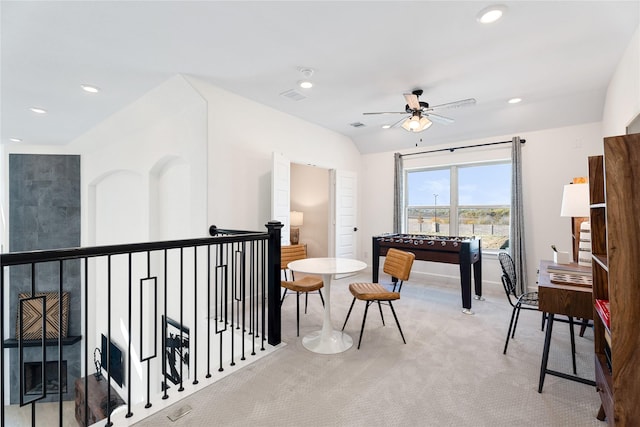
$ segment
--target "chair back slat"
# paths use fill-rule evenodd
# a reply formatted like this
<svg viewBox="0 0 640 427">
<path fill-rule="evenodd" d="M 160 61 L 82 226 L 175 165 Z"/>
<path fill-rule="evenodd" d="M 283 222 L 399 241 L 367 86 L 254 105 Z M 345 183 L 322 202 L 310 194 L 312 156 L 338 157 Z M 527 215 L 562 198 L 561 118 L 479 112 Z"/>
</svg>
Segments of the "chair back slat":
<svg viewBox="0 0 640 427">
<path fill-rule="evenodd" d="M 515 265 L 513 260 L 509 254 L 505 252 L 501 252 L 498 256 L 499 256 L 499 261 L 503 272 L 502 279 L 503 285 L 507 296 L 514 296 L 515 298 L 519 298 L 516 292 L 517 278 L 515 271 Z"/>
<path fill-rule="evenodd" d="M 281 269 L 287 269 L 287 266 L 290 262 L 298 260 L 307 258 L 306 245 L 286 245 L 281 247 Z"/>
<path fill-rule="evenodd" d="M 387 252 L 384 264 L 383 271 L 401 281 L 408 280 L 415 257 L 414 253 L 399 250 L 391 247 Z"/>
</svg>

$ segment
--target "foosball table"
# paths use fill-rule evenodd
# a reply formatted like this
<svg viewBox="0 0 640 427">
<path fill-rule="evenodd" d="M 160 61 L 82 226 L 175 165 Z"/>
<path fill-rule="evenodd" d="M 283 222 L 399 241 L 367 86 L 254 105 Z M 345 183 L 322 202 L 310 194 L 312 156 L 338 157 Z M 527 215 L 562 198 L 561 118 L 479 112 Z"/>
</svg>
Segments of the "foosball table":
<svg viewBox="0 0 640 427">
<path fill-rule="evenodd" d="M 455 264 L 459 264 L 463 311 L 466 314 L 473 314 L 471 310 L 471 281 L 472 269 L 475 287 L 475 299 L 482 300 L 481 246 L 479 238 L 469 237 L 436 236 L 400 234 L 385 234 L 372 237 L 372 257 L 373 283 L 378 282 L 380 256 L 385 256 L 389 248 L 394 248 L 414 253 L 418 260 Z"/>
</svg>

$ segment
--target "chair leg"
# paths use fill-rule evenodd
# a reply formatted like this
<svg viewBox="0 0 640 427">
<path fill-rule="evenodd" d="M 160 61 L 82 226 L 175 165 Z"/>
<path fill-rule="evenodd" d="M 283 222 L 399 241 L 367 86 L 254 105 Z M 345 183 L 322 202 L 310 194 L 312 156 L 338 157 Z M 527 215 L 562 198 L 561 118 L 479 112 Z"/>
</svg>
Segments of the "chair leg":
<svg viewBox="0 0 640 427">
<path fill-rule="evenodd" d="M 542 313 L 541 326 L 541 331 L 544 331 L 545 324 L 547 316 L 548 315 L 544 312 Z"/>
<path fill-rule="evenodd" d="M 574 326 L 573 317 L 569 316 L 570 335 L 571 343 L 572 358 L 573 370 L 574 375 L 577 374 L 576 363 L 576 357 L 575 352 L 576 354 L 575 345 L 575 339 Z"/>
<path fill-rule="evenodd" d="M 321 299 L 321 301 L 324 308 L 325 304 L 323 296 L 321 291 L 319 288 L 318 292 Z"/>
<path fill-rule="evenodd" d="M 519 311 L 517 306 L 513 308 L 509 326 L 508 330 L 504 347 L 503 354 L 506 354 L 509 340 L 511 334 L 511 330 L 514 322 L 514 318 L 517 310 L 518 311 Z"/>
<path fill-rule="evenodd" d="M 361 348 L 360 347 L 361 342 L 362 338 L 368 310 L 371 301 L 366 301 L 365 311 L 364 314 L 361 328 L 358 345 L 357 349 Z"/>
<path fill-rule="evenodd" d="M 380 301 L 377 301 L 377 305 L 378 305 L 382 321 L 383 326 L 385 326 L 385 323 L 383 314 Z"/>
<path fill-rule="evenodd" d="M 395 311 L 391 302 L 390 300 L 389 303 L 389 304 L 395 320 L 399 330 L 404 343 L 405 345 L 406 343 L 406 341 L 401 328 Z"/>
<path fill-rule="evenodd" d="M 513 339 L 515 336 L 515 334 L 519 318 L 520 310 L 520 306 L 518 306 L 517 314 L 516 315 L 515 320 L 515 324 L 514 322 L 511 338 Z"/>
<path fill-rule="evenodd" d="M 351 312 L 356 300 L 356 298 L 354 297 L 350 307 L 344 323 L 342 329 L 343 332 L 344 330 L 344 329 L 350 316 Z"/>
<path fill-rule="evenodd" d="M 288 289 L 286 288 L 284 288 L 284 294 L 283 292 L 281 299 L 280 304 L 282 307 L 282 304 L 284 300 Z"/>
<path fill-rule="evenodd" d="M 304 313 L 307 314 L 308 298 L 308 294 L 310 293 L 306 292 L 305 293 L 305 309 Z"/>
<path fill-rule="evenodd" d="M 297 336 L 299 336 L 299 330 L 300 316 L 299 309 L 300 301 L 299 303 L 300 292 L 296 292 L 296 302 L 297 320 Z"/>
</svg>

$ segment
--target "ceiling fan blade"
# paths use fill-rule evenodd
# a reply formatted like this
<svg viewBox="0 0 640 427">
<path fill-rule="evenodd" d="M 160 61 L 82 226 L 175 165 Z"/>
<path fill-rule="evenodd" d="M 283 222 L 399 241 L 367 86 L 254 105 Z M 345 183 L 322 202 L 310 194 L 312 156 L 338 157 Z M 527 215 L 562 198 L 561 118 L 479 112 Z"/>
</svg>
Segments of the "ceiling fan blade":
<svg viewBox="0 0 640 427">
<path fill-rule="evenodd" d="M 413 94 L 403 94 L 407 103 L 408 106 L 413 110 L 418 110 L 421 108 L 418 99 L 417 95 Z"/>
<path fill-rule="evenodd" d="M 396 122 L 391 125 L 390 128 L 393 128 L 397 126 L 408 118 L 409 117 L 404 117 L 402 118 Z"/>
<path fill-rule="evenodd" d="M 406 110 L 401 112 L 367 112 L 362 114 L 365 115 L 369 115 L 386 114 L 407 114 Z"/>
<path fill-rule="evenodd" d="M 432 113 L 424 113 L 424 115 L 434 122 L 436 122 L 442 124 L 449 124 L 454 123 L 454 119 L 452 119 L 448 117 L 443 116 Z"/>
<path fill-rule="evenodd" d="M 467 98 L 469 99 L 465 99 L 448 103 L 438 105 L 430 107 L 431 108 L 426 109 L 426 111 L 431 111 L 437 109 L 446 109 L 457 108 L 469 105 L 473 105 L 477 102 L 475 98 Z"/>
</svg>

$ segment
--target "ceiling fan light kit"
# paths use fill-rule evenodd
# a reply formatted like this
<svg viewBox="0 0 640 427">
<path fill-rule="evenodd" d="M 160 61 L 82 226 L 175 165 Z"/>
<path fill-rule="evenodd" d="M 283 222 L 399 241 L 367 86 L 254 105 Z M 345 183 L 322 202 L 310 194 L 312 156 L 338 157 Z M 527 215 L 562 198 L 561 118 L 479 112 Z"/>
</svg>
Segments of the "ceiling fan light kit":
<svg viewBox="0 0 640 427">
<path fill-rule="evenodd" d="M 430 120 L 425 117 L 421 117 L 418 115 L 413 115 L 413 116 L 404 120 L 401 126 L 406 130 L 412 132 L 420 132 L 428 128 L 433 124 Z"/>
<path fill-rule="evenodd" d="M 420 89 L 416 89 L 410 94 L 403 94 L 407 103 L 404 111 L 380 112 L 376 112 L 362 113 L 366 115 L 391 114 L 410 114 L 406 119 L 401 119 L 392 125 L 386 125 L 382 128 L 396 127 L 399 123 L 402 128 L 410 132 L 420 132 L 427 129 L 433 124 L 432 121 L 444 124 L 454 123 L 453 119 L 433 113 L 437 109 L 450 109 L 475 104 L 477 100 L 470 98 L 448 103 L 438 105 L 430 107 L 427 102 L 419 101 L 419 97 L 424 92 Z"/>
</svg>

